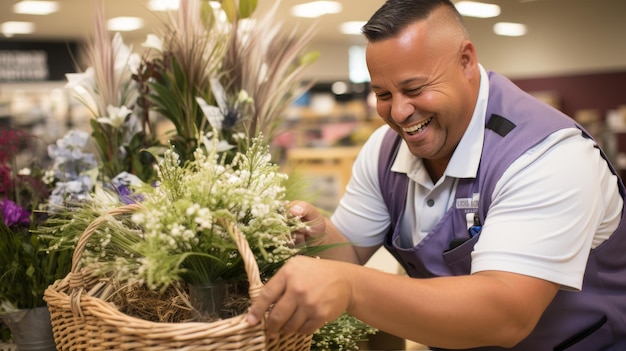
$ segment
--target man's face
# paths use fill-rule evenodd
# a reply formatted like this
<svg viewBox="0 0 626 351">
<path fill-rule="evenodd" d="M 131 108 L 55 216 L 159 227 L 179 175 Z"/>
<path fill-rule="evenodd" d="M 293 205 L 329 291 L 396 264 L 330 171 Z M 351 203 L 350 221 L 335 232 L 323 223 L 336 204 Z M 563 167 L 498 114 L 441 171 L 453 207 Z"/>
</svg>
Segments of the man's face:
<svg viewBox="0 0 626 351">
<path fill-rule="evenodd" d="M 377 98 L 377 112 L 387 123 L 403 137 L 412 153 L 416 156 L 434 162 L 440 163 L 444 168 L 466 129 L 472 116 L 477 96 L 478 85 L 476 81 L 477 67 L 473 46 L 467 41 L 454 40 L 448 36 L 439 36 L 427 32 L 429 21 L 421 21 L 410 25 L 396 37 L 368 44 L 366 58 L 371 78 L 372 88 Z"/>
</svg>

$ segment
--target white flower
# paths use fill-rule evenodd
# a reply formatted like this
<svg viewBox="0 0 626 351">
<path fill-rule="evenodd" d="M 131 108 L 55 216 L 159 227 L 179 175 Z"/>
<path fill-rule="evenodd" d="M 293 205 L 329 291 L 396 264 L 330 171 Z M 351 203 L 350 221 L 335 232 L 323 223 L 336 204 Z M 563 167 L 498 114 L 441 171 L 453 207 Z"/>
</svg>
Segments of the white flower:
<svg viewBox="0 0 626 351">
<path fill-rule="evenodd" d="M 153 34 L 148 34 L 146 40 L 142 45 L 144 48 L 153 49 L 159 52 L 163 52 L 163 43 L 161 39 L 157 36 Z"/>
<path fill-rule="evenodd" d="M 222 124 L 224 117 L 222 110 L 218 107 L 213 105 L 209 105 L 204 99 L 200 97 L 196 97 L 196 102 L 197 102 L 212 128 L 218 131 L 218 132 L 222 130 Z"/>
<path fill-rule="evenodd" d="M 31 175 L 31 169 L 29 168 L 23 168 L 18 171 L 18 175 L 24 176 L 28 176 Z"/>
<path fill-rule="evenodd" d="M 234 140 L 244 140 L 248 137 L 242 132 L 237 132 L 232 135 Z"/>
<path fill-rule="evenodd" d="M 55 171 L 51 169 L 45 171 L 42 180 L 45 183 L 43 184 L 49 185 L 53 184 L 53 183 L 55 179 Z"/>
<path fill-rule="evenodd" d="M 131 73 L 137 73 L 139 65 L 141 61 L 141 57 L 137 54 L 132 52 L 132 48 L 124 44 L 121 34 L 118 31 L 114 36 L 112 43 L 115 54 L 116 52 L 114 67 L 115 67 L 116 75 L 124 74 L 122 73 L 127 69 L 129 69 Z"/>
<path fill-rule="evenodd" d="M 93 200 L 94 198 L 94 204 L 96 204 L 100 207 L 106 209 L 111 209 L 119 206 L 119 196 L 110 192 L 105 190 L 100 183 L 96 183 L 94 191 Z"/>
<path fill-rule="evenodd" d="M 67 83 L 66 83 L 65 87 L 76 94 L 76 99 L 89 108 L 93 108 L 98 105 L 93 97 L 98 96 L 98 94 L 95 89 L 95 70 L 90 66 L 84 73 L 70 73 L 66 74 Z"/>
<path fill-rule="evenodd" d="M 215 148 L 218 152 L 221 152 L 229 150 L 235 147 L 235 146 L 230 144 L 226 141 L 224 140 L 220 140 L 216 143 L 214 142 L 212 137 L 212 133 L 208 133 L 207 135 L 203 136 L 202 137 L 202 142 L 207 149 L 211 150 Z"/>
<path fill-rule="evenodd" d="M 107 112 L 109 115 L 109 117 L 100 117 L 96 120 L 100 123 L 112 125 L 115 129 L 119 129 L 124 123 L 126 118 L 133 112 L 125 106 L 116 107 L 109 105 L 107 108 Z"/>
<path fill-rule="evenodd" d="M 217 78 L 214 77 L 210 79 L 211 90 L 218 106 L 222 111 L 226 111 L 227 109 L 226 98 L 225 100 L 226 95 L 225 91 L 223 87 Z"/>
<path fill-rule="evenodd" d="M 119 174 L 114 178 L 111 181 L 113 185 L 117 187 L 124 186 L 128 186 L 139 187 L 143 185 L 144 184 L 139 177 L 131 173 L 124 171 Z"/>
<path fill-rule="evenodd" d="M 93 67 L 89 67 L 85 72 L 81 73 L 67 73 L 65 78 L 69 81 L 66 84 L 66 88 L 74 90 L 79 86 L 84 88 L 89 92 L 91 92 L 95 81 L 95 75 Z"/>
<path fill-rule="evenodd" d="M 245 104 L 253 102 L 253 99 L 248 94 L 245 90 L 241 90 L 238 95 L 237 100 L 240 103 Z"/>
</svg>

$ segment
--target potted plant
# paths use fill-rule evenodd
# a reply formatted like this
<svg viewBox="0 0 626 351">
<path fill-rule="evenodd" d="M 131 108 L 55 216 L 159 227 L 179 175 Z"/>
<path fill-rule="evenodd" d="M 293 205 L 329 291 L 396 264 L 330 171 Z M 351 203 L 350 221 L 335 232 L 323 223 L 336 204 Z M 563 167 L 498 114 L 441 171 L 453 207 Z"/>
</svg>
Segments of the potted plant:
<svg viewBox="0 0 626 351">
<path fill-rule="evenodd" d="M 9 328 L 15 343 L 23 350 L 38 349 L 55 350 L 49 316 L 43 297 L 44 290 L 56 280 L 61 278 L 69 272 L 71 255 L 70 251 L 47 252 L 49 241 L 32 232 L 48 217 L 43 207 L 52 192 L 51 184 L 44 183 L 44 170 L 35 160 L 26 165 L 18 165 L 17 156 L 35 144 L 36 138 L 24 131 L 16 130 L 0 130 L 0 208 L 0 304 L 0 317 Z"/>
</svg>

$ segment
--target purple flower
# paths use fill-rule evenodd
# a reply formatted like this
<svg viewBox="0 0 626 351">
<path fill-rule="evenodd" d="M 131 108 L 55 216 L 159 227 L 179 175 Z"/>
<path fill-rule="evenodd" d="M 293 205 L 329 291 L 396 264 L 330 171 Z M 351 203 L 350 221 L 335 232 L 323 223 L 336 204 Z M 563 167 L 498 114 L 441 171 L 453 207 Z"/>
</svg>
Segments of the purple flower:
<svg viewBox="0 0 626 351">
<path fill-rule="evenodd" d="M 28 211 L 9 199 L 5 199 L 0 202 L 0 208 L 5 224 L 10 227 L 17 225 L 27 227 L 30 225 L 30 215 L 29 211 Z"/>
<path fill-rule="evenodd" d="M 126 172 L 122 172 L 112 179 L 112 186 L 116 191 L 120 197 L 120 201 L 125 204 L 133 204 L 144 201 L 143 195 L 134 191 L 144 183 L 135 175 Z"/>
</svg>

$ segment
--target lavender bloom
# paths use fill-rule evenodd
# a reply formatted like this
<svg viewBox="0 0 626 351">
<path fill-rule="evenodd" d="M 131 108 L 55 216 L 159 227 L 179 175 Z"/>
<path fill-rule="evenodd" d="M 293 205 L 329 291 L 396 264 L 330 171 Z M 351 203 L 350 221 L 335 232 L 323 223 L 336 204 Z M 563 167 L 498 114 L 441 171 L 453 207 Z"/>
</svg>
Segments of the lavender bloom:
<svg viewBox="0 0 626 351">
<path fill-rule="evenodd" d="M 127 204 L 133 204 L 138 202 L 142 202 L 145 198 L 140 194 L 134 192 L 135 188 L 142 186 L 143 182 L 135 175 L 127 172 L 122 172 L 113 179 L 112 180 L 112 185 L 118 194 L 122 203 Z"/>
<path fill-rule="evenodd" d="M 0 201 L 0 208 L 5 224 L 9 227 L 17 225 L 19 226 L 28 227 L 30 224 L 30 215 L 29 211 L 28 211 L 9 199 L 5 199 Z"/>
</svg>

